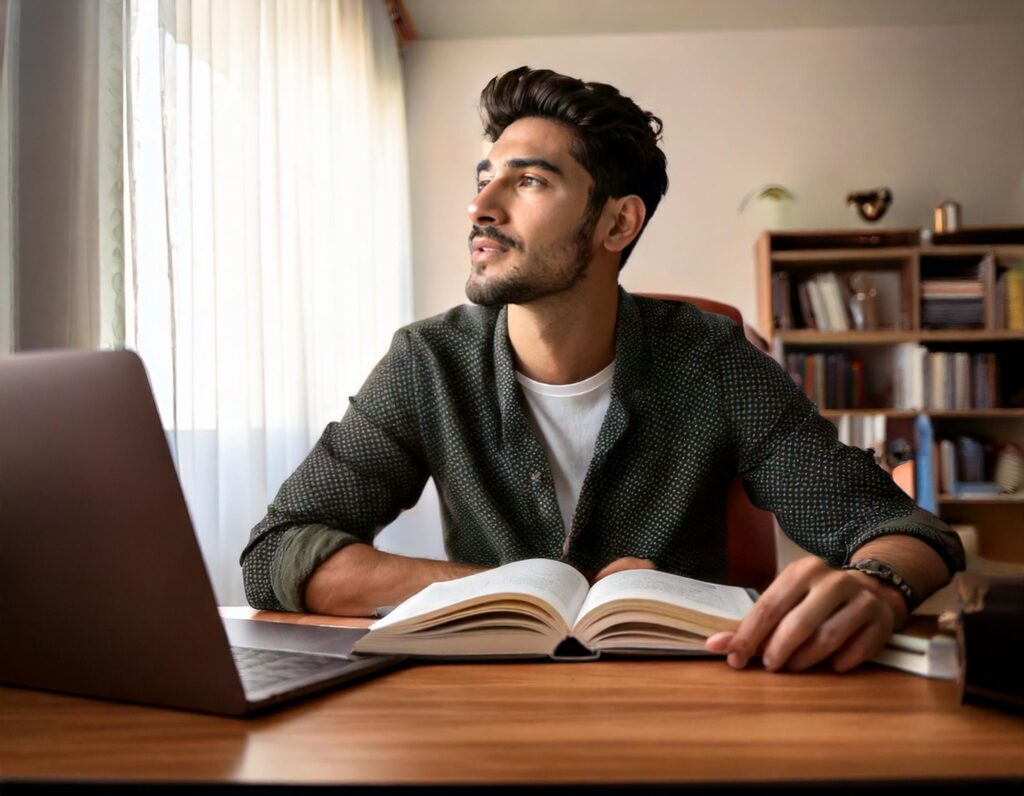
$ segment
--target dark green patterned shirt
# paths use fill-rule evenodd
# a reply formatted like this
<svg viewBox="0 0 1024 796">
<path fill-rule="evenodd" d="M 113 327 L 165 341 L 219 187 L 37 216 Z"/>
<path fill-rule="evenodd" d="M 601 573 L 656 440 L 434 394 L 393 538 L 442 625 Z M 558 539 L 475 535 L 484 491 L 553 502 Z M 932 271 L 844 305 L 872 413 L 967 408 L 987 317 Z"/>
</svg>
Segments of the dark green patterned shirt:
<svg viewBox="0 0 1024 796">
<path fill-rule="evenodd" d="M 662 570 L 709 580 L 723 580 L 726 574 L 725 494 L 730 483 L 740 475 L 754 504 L 774 512 L 783 530 L 797 543 L 837 567 L 868 540 L 891 533 L 911 534 L 934 547 L 952 571 L 964 568 L 963 550 L 956 535 L 932 515 L 917 508 L 865 451 L 839 444 L 836 432 L 774 361 L 749 343 L 734 322 L 686 304 L 637 297 L 620 290 L 612 395 L 571 525 L 567 554 L 562 552 L 566 533 L 545 451 L 529 426 L 507 334 L 507 310 L 466 305 L 401 329 L 339 423 L 330 423 L 308 457 L 286 481 L 241 556 L 246 592 L 253 607 L 302 611 L 304 584 L 315 567 L 349 542 L 371 543 L 376 533 L 417 501 L 429 476 L 434 478 L 439 494 L 446 549 L 451 560 L 491 567 L 534 556 L 560 559 L 591 573 L 623 555 L 649 559 Z"/>
</svg>

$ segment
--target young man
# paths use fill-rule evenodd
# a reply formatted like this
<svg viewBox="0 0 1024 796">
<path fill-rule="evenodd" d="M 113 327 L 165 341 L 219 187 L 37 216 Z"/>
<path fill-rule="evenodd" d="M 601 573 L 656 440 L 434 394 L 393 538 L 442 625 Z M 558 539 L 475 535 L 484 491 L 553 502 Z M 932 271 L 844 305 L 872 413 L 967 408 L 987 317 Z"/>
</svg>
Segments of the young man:
<svg viewBox="0 0 1024 796">
<path fill-rule="evenodd" d="M 788 535 L 816 554 L 781 571 L 736 633 L 718 634 L 706 643 L 739 669 L 757 655 L 768 669 L 800 670 L 827 658 L 838 671 L 851 668 L 874 654 L 917 602 L 963 567 L 963 549 L 942 521 L 916 507 L 865 452 L 838 444 L 835 432 L 774 362 L 750 345 L 732 322 L 685 304 L 636 298 L 618 288 L 618 273 L 667 188 L 666 159 L 657 144 L 662 122 L 611 87 L 523 67 L 492 80 L 481 94 L 481 116 L 493 149 L 479 166 L 477 192 L 469 206 L 471 268 L 465 291 L 473 303 L 402 329 L 339 423 L 331 423 L 307 459 L 284 485 L 242 555 L 248 598 L 255 607 L 356 615 L 399 602 L 432 582 L 529 557 L 562 558 L 595 580 L 620 569 L 647 567 L 713 580 L 726 574 L 725 490 L 738 475 L 755 503 L 774 512 Z M 371 545 L 375 533 L 414 503 L 431 475 L 438 486 L 449 562 L 417 560 L 378 552 Z"/>
</svg>

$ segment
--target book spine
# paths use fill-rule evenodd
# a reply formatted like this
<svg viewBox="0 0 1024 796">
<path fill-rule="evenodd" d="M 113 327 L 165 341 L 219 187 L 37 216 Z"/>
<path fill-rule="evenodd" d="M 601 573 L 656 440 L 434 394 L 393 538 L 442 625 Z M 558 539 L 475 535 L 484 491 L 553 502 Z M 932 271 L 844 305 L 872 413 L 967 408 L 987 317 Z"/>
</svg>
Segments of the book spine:
<svg viewBox="0 0 1024 796">
<path fill-rule="evenodd" d="M 990 408 L 987 393 L 987 382 L 985 376 L 984 354 L 975 353 L 971 355 L 971 361 L 970 365 L 971 371 L 971 407 L 981 409 Z"/>
<path fill-rule="evenodd" d="M 864 382 L 863 363 L 858 358 L 851 361 L 852 403 L 853 408 L 858 409 L 864 408 L 865 404 L 864 397 Z"/>
<path fill-rule="evenodd" d="M 913 350 L 913 366 L 911 370 L 912 381 L 911 400 L 911 409 L 920 410 L 926 408 L 925 393 L 925 388 L 927 376 L 927 349 L 923 346 L 915 346 Z"/>
<path fill-rule="evenodd" d="M 960 410 L 971 408 L 971 401 L 970 354 L 963 352 L 958 352 L 953 355 L 954 365 L 954 408 Z"/>
<path fill-rule="evenodd" d="M 952 440 L 944 439 L 939 442 L 940 474 L 940 490 L 942 494 L 953 495 L 956 490 L 957 473 L 956 458 L 956 449 Z"/>
<path fill-rule="evenodd" d="M 990 398 L 990 408 L 997 408 L 1002 406 L 1002 402 L 999 390 L 999 380 L 998 361 L 995 353 L 987 353 L 986 358 L 987 391 Z"/>
<path fill-rule="evenodd" d="M 930 420 L 926 414 L 918 414 L 915 420 L 915 432 L 917 447 L 917 454 L 914 472 L 915 501 L 922 509 L 935 513 L 938 507 L 933 483 L 934 475 L 933 432 Z"/>
<path fill-rule="evenodd" d="M 808 285 L 806 281 L 802 281 L 797 286 L 797 293 L 803 326 L 804 328 L 815 330 L 819 328 L 818 323 L 812 308 L 811 299 Z"/>
<path fill-rule="evenodd" d="M 819 277 L 814 277 L 806 282 L 813 314 L 817 324 L 817 328 L 822 331 L 834 331 L 830 318 L 826 311 L 819 281 Z"/>
<path fill-rule="evenodd" d="M 826 355 L 826 371 L 825 394 L 825 407 L 831 409 L 839 408 L 839 403 L 837 399 L 837 395 L 838 377 L 837 373 L 838 367 L 838 356 L 834 353 L 830 353 Z"/>
<path fill-rule="evenodd" d="M 1012 330 L 1024 330 L 1024 270 L 1012 269 L 1005 273 L 1007 300 L 1007 308 L 1008 328 Z"/>
<path fill-rule="evenodd" d="M 827 372 L 826 359 L 824 354 L 819 353 L 813 355 L 815 360 L 815 403 L 821 408 L 825 399 L 826 395 Z"/>
</svg>

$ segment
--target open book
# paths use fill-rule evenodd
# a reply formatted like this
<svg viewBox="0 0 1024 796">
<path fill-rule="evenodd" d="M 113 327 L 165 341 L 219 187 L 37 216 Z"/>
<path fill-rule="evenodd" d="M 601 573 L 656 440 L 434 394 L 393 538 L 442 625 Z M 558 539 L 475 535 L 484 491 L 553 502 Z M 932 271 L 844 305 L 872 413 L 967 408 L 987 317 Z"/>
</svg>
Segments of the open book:
<svg viewBox="0 0 1024 796">
<path fill-rule="evenodd" d="M 370 632 L 356 643 L 354 652 L 439 657 L 593 657 L 605 651 L 634 654 L 703 654 L 705 638 L 722 630 L 735 630 L 754 601 L 744 588 L 709 583 L 659 571 L 630 569 L 607 576 L 591 587 L 579 572 L 566 563 L 542 558 L 516 562 L 463 578 L 432 584 L 395 608 L 389 615 L 371 625 Z"/>
</svg>

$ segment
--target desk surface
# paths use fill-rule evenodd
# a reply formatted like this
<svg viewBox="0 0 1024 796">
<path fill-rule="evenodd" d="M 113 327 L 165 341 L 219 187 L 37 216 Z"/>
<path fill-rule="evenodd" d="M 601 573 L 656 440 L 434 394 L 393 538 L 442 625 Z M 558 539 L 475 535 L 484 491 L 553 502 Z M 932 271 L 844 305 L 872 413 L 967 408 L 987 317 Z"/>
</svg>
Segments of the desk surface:
<svg viewBox="0 0 1024 796">
<path fill-rule="evenodd" d="M 957 703 L 957 685 L 870 666 L 842 676 L 822 671 L 787 676 L 756 670 L 732 671 L 720 659 L 606 661 L 581 663 L 438 664 L 410 666 L 254 719 L 230 719 L 0 687 L 0 783 L 41 780 L 384 784 L 533 783 L 689 783 L 817 780 L 832 783 L 853 780 L 1024 779 L 1024 717 Z"/>
</svg>

